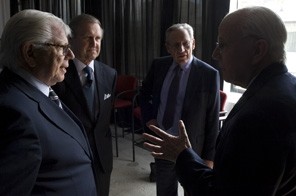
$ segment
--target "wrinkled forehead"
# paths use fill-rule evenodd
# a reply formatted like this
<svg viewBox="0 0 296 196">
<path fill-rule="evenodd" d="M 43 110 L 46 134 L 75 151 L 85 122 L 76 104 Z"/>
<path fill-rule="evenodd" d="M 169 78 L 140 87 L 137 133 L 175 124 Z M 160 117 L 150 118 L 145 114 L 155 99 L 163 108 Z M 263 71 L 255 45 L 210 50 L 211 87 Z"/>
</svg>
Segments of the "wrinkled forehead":
<svg viewBox="0 0 296 196">
<path fill-rule="evenodd" d="M 190 41 L 191 39 L 189 34 L 187 30 L 185 29 L 177 29 L 175 30 L 170 32 L 167 36 L 167 41 L 169 42 L 173 42 L 188 41 L 186 40 Z"/>
</svg>

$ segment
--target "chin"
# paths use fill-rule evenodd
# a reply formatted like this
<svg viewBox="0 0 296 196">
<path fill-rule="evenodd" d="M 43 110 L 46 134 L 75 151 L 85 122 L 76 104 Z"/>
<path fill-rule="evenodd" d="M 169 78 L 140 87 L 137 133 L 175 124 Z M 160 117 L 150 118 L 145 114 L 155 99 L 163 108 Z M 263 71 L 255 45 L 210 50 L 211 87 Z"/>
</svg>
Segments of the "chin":
<svg viewBox="0 0 296 196">
<path fill-rule="evenodd" d="M 65 79 L 65 76 L 63 75 L 59 77 L 58 76 L 56 83 L 61 82 Z"/>
</svg>

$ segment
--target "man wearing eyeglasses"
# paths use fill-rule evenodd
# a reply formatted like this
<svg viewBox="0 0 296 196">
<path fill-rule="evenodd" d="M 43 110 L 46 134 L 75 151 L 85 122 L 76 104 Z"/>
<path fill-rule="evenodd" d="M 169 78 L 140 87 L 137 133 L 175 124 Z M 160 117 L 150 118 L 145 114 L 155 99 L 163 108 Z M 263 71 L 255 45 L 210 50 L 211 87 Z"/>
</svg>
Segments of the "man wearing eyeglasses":
<svg viewBox="0 0 296 196">
<path fill-rule="evenodd" d="M 225 81 L 238 85 L 247 89 L 233 108 L 224 123 L 216 144 L 216 152 L 213 169 L 207 167 L 196 153 L 190 148 L 184 124 L 180 122 L 180 132 L 179 137 L 174 137 L 155 127 L 150 127 L 161 139 L 145 134 L 143 136 L 154 144 L 144 143 L 155 157 L 170 160 L 176 162 L 176 169 L 180 182 L 189 195 L 197 196 L 296 196 L 296 125 L 295 121 L 296 111 L 296 77 L 289 73 L 285 63 L 285 45 L 287 38 L 287 33 L 283 20 L 269 8 L 258 6 L 239 9 L 226 15 L 221 22 L 218 29 L 218 44 L 212 54 L 213 58 L 219 62 Z"/>
<path fill-rule="evenodd" d="M 70 60 L 68 69 L 63 82 L 58 84 L 53 87 L 61 99 L 76 115 L 82 122 L 86 130 L 93 153 L 94 159 L 94 164 L 97 180 L 98 191 L 100 196 L 109 196 L 110 178 L 113 165 L 112 138 L 110 128 L 110 120 L 116 80 L 116 71 L 102 62 L 95 60 L 100 54 L 103 31 L 100 21 L 96 18 L 87 14 L 83 14 L 73 18 L 69 25 L 72 30 L 73 35 L 70 39 L 71 48 L 75 55 L 75 59 Z"/>
<path fill-rule="evenodd" d="M 51 86 L 63 80 L 68 66 L 68 60 L 75 58 L 73 52 L 69 49 L 68 40 L 71 30 L 63 21 L 52 14 L 35 10 L 24 10 L 11 17 L 5 26 L 2 36 L 0 54 L 0 64 L 3 69 L 0 75 L 0 190 L 0 196 L 17 195 L 56 195 L 67 196 L 82 195 L 93 196 L 97 195 L 94 172 L 92 163 L 93 157 L 83 126 L 76 116 L 61 102 L 52 90 Z"/>
<path fill-rule="evenodd" d="M 193 33 L 193 28 L 184 22 L 183 24 L 175 24 L 168 28 L 166 32 L 166 41 L 165 45 L 170 56 L 155 59 L 144 81 L 140 93 L 140 101 L 144 120 L 147 126 L 154 125 L 160 127 L 168 133 L 178 136 L 178 120 L 182 119 L 186 125 L 190 141 L 196 153 L 198 153 L 209 167 L 213 166 L 214 151 L 216 138 L 218 133 L 218 120 L 220 100 L 219 91 L 219 74 L 214 68 L 202 61 L 194 57 L 192 53 L 196 45 Z M 174 167 L 174 162 L 159 159 L 155 159 L 157 194 L 159 196 L 174 196 L 178 195 L 178 184 Z"/>
</svg>

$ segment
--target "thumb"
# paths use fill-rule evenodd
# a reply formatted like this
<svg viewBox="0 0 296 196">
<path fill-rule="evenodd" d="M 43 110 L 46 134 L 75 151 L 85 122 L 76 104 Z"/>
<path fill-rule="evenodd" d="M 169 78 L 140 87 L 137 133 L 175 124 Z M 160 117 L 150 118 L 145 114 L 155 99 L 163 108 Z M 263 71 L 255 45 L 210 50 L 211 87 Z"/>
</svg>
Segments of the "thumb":
<svg viewBox="0 0 296 196">
<path fill-rule="evenodd" d="M 182 120 L 180 120 L 179 123 L 179 137 L 185 140 L 186 144 L 186 147 L 191 148 L 191 144 L 189 140 L 185 126 Z"/>
</svg>

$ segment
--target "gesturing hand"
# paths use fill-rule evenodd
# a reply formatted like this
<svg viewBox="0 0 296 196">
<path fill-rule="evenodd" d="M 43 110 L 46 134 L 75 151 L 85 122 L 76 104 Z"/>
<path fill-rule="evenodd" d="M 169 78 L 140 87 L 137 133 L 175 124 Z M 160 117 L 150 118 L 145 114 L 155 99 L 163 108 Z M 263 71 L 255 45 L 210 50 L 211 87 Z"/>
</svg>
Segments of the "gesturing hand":
<svg viewBox="0 0 296 196">
<path fill-rule="evenodd" d="M 187 148 L 191 148 L 191 145 L 189 140 L 188 137 L 184 123 L 180 119 L 179 124 L 179 136 L 175 136 L 167 133 L 165 132 L 161 129 L 153 125 L 150 125 L 149 128 L 156 134 L 161 138 L 159 138 L 154 136 L 146 133 L 143 133 L 143 137 L 147 140 L 151 142 L 151 143 L 146 142 L 144 143 L 144 147 L 151 151 L 152 156 L 156 158 L 169 160 L 175 162 L 178 156 L 183 150 Z"/>
</svg>

